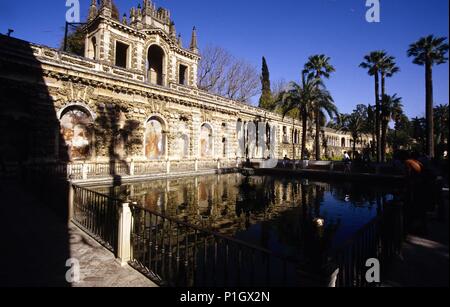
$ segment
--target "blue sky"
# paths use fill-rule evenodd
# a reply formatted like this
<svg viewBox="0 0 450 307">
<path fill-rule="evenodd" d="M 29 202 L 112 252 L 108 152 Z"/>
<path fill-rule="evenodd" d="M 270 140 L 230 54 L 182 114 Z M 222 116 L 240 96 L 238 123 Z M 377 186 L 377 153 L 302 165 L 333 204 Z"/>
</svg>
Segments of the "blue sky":
<svg viewBox="0 0 450 307">
<path fill-rule="evenodd" d="M 188 44 L 191 28 L 195 25 L 198 29 L 200 48 L 209 44 L 223 46 L 236 56 L 243 58 L 260 67 L 262 55 L 267 58 L 272 81 L 280 79 L 299 81 L 301 68 L 311 54 L 324 53 L 331 57 L 336 70 L 327 84 L 341 112 L 350 112 L 358 103 L 373 104 L 373 81 L 359 65 L 364 55 L 373 50 L 384 49 L 396 58 L 402 72 L 387 81 L 387 91 L 391 94 L 396 93 L 403 98 L 406 112 L 410 116 L 424 116 L 424 68 L 412 64 L 406 53 L 408 46 L 422 36 L 430 34 L 448 37 L 449 19 L 449 0 L 381 0 L 381 23 L 367 23 L 365 19 L 365 0 L 230 0 L 226 1 L 206 0 L 157 0 L 156 4 L 170 9 L 178 31 L 184 36 L 184 44 Z M 65 0 L 41 1 L 22 0 L 18 1 L 1 0 L 0 5 L 0 33 L 5 33 L 8 28 L 15 29 L 13 36 L 30 41 L 54 47 L 58 46 L 62 36 L 65 19 Z M 434 68 L 435 104 L 449 103 L 449 65 L 445 64 Z M 141 1 L 115 0 L 122 14 Z M 81 0 L 82 19 L 86 16 L 90 0 Z"/>
</svg>

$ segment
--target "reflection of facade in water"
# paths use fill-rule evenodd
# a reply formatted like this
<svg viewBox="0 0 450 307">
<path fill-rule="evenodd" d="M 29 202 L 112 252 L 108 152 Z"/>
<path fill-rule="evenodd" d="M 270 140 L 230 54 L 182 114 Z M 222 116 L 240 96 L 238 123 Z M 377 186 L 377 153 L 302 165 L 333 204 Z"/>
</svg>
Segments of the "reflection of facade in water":
<svg viewBox="0 0 450 307">
<path fill-rule="evenodd" d="M 334 183 L 330 184 L 277 177 L 245 177 L 239 174 L 229 174 L 167 180 L 160 180 L 119 187 L 116 192 L 121 199 L 124 192 L 130 200 L 135 201 L 153 211 L 160 212 L 175 219 L 245 241 L 245 242 L 297 258 L 305 267 L 312 269 L 321 267 L 326 261 L 327 256 L 333 248 L 339 246 L 351 237 L 357 230 L 350 219 L 343 218 L 340 214 L 353 216 L 358 209 L 364 216 L 368 209 L 378 215 L 378 210 L 370 210 L 382 194 L 372 187 Z M 149 219 L 140 214 L 135 219 L 135 226 L 139 229 L 153 229 L 153 235 L 160 231 L 159 241 L 165 236 L 176 238 L 179 242 L 190 241 L 199 234 L 193 230 L 187 230 L 183 227 L 176 227 L 160 218 Z M 209 236 L 199 238 L 201 245 L 205 240 L 213 247 L 214 239 Z M 344 202 L 346 195 L 350 195 L 350 202 Z M 361 200 L 366 202 L 363 208 L 359 209 Z M 189 259 L 193 260 L 194 256 L 189 254 Z M 169 227 L 175 227 L 171 232 Z"/>
<path fill-rule="evenodd" d="M 214 175 L 195 178 L 190 178 L 167 180 L 160 180 L 133 184 L 133 189 L 123 187 L 117 188 L 117 194 L 132 190 L 133 194 L 127 196 L 153 211 L 162 212 L 167 215 L 197 225 L 231 236 L 256 224 L 274 219 L 286 212 L 300 206 L 313 207 L 318 202 L 314 199 L 324 200 L 317 193 L 323 194 L 326 189 L 317 189 L 312 185 L 302 185 L 303 182 L 265 177 L 244 177 L 239 174 L 229 174 L 225 175 Z"/>
<path fill-rule="evenodd" d="M 146 204 L 146 208 L 147 208 L 153 211 L 160 212 L 161 212 L 164 207 L 164 199 L 163 194 L 162 192 L 153 190 L 154 191 L 150 191 L 143 197 L 145 197 L 145 201 L 143 202 Z"/>
</svg>

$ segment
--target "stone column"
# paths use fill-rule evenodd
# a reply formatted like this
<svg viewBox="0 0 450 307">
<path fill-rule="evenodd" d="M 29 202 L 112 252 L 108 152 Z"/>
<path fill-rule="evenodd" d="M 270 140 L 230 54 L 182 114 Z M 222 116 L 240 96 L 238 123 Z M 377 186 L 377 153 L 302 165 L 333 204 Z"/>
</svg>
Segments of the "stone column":
<svg viewBox="0 0 450 307">
<path fill-rule="evenodd" d="M 118 260 L 121 265 L 124 266 L 131 260 L 131 236 L 132 220 L 132 216 L 130 208 L 128 203 L 124 203 L 119 210 L 119 218 L 118 241 Z"/>
<path fill-rule="evenodd" d="M 68 223 L 70 223 L 74 216 L 74 190 L 73 186 L 71 182 L 68 182 Z"/>
<path fill-rule="evenodd" d="M 193 153 L 192 153 L 194 158 L 199 159 L 200 157 L 200 140 L 199 142 L 200 136 L 200 131 L 201 119 L 199 114 L 193 114 L 192 119 L 192 129 L 193 133 L 192 134 L 192 138 L 191 142 L 192 142 Z"/>
<path fill-rule="evenodd" d="M 167 158 L 166 161 L 166 173 L 169 174 L 170 174 L 170 170 L 171 162 L 169 158 Z"/>
<path fill-rule="evenodd" d="M 132 159 L 130 163 L 130 169 L 129 174 L 130 176 L 134 176 L 135 164 L 134 160 Z"/>
<path fill-rule="evenodd" d="M 87 180 L 88 178 L 88 165 L 84 163 L 82 165 L 82 178 L 83 180 Z"/>
</svg>

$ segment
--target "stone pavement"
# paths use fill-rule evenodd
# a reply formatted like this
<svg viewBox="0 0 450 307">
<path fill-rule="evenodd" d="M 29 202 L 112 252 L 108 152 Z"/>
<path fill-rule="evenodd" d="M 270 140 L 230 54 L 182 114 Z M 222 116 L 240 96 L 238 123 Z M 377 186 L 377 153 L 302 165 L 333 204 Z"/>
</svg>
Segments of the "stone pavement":
<svg viewBox="0 0 450 307">
<path fill-rule="evenodd" d="M 116 260 L 112 253 L 107 250 L 90 237 L 83 232 L 76 226 L 70 224 L 69 231 L 70 253 L 72 257 L 78 260 L 80 264 L 80 283 L 72 283 L 72 287 L 156 287 L 156 285 L 144 276 L 129 266 L 122 267 Z"/>
<path fill-rule="evenodd" d="M 21 185 L 12 181 L 2 181 L 0 185 L 0 215 L 2 219 L 0 226 L 0 243 L 2 247 L 0 251 L 0 287 L 142 287 L 151 287 L 156 285 L 141 274 L 130 267 L 121 267 L 115 260 L 113 254 L 101 246 L 74 225 L 68 225 L 49 208 L 38 201 Z M 69 258 L 75 258 L 79 260 L 81 277 L 80 283 L 73 284 L 66 282 L 66 274 L 70 268 L 65 264 Z"/>
<path fill-rule="evenodd" d="M 435 214 L 428 215 L 428 230 L 426 235 L 416 236 L 418 235 L 409 235 L 403 247 L 402 253 L 402 257 L 395 259 L 391 269 L 383 286 L 394 287 L 449 287 L 449 225 L 448 212 L 449 206 L 448 191 L 445 195 L 444 208 L 442 214 L 444 221 Z"/>
</svg>

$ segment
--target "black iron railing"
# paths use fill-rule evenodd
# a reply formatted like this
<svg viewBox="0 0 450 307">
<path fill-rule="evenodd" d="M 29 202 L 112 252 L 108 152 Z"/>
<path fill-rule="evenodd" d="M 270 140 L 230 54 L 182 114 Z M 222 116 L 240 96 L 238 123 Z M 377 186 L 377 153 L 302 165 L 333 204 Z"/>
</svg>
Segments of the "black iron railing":
<svg viewBox="0 0 450 307">
<path fill-rule="evenodd" d="M 342 247 L 335 251 L 332 258 L 333 260 L 339 268 L 339 274 L 337 280 L 337 287 L 364 287 L 368 286 L 365 276 L 367 270 L 366 261 L 371 258 L 379 259 L 381 245 L 379 231 L 379 219 L 375 218 L 374 220 L 361 229 Z"/>
<path fill-rule="evenodd" d="M 366 264 L 369 259 L 377 259 L 382 267 L 381 273 L 381 280 L 383 273 L 388 266 L 393 257 L 399 254 L 401 250 L 403 241 L 403 218 L 401 206 L 393 205 L 389 208 L 385 208 L 384 212 L 362 228 L 357 232 L 339 248 L 335 250 L 329 258 L 339 269 L 339 272 L 336 285 L 339 287 L 368 287 L 379 286 L 379 283 L 372 283 L 367 281 L 366 274 L 369 268 Z"/>
<path fill-rule="evenodd" d="M 134 205 L 131 206 L 133 218 L 132 237 L 132 260 L 130 264 L 160 285 L 165 286 L 273 286 L 324 286 L 327 282 L 315 275 L 307 273 L 299 269 L 299 264 L 297 260 L 205 229 L 201 229 L 196 226 L 164 216 L 158 213 Z"/>
<path fill-rule="evenodd" d="M 117 243 L 118 223 L 119 217 L 118 212 L 122 201 L 75 185 L 73 185 L 73 214 L 72 221 L 78 226 L 95 238 L 99 242 L 112 252 L 116 252 L 117 248 Z"/>
<path fill-rule="evenodd" d="M 132 215 L 131 224 L 131 265 L 161 286 L 187 286 L 191 287 L 230 286 L 250 286 L 255 287 L 278 286 L 329 286 L 336 275 L 335 269 L 339 269 L 336 282 L 337 287 L 360 287 L 375 286 L 366 280 L 366 261 L 371 258 L 378 259 L 384 268 L 391 258 L 400 251 L 403 240 L 402 206 L 392 206 L 384 209 L 382 214 L 377 217 L 361 229 L 341 247 L 329 253 L 324 267 L 333 269 L 329 271 L 305 271 L 305 267 L 295 258 L 286 256 L 167 216 L 139 206 L 134 202 L 130 207 Z M 118 243 L 119 209 L 124 201 L 74 185 L 73 190 L 73 221 L 111 251 L 116 252 Z"/>
</svg>

